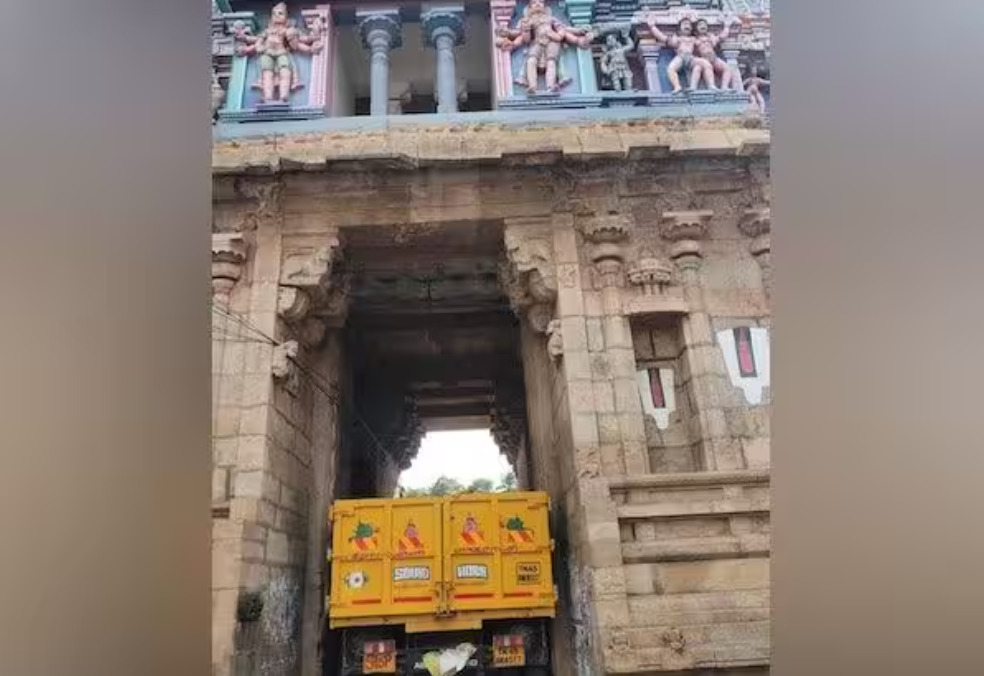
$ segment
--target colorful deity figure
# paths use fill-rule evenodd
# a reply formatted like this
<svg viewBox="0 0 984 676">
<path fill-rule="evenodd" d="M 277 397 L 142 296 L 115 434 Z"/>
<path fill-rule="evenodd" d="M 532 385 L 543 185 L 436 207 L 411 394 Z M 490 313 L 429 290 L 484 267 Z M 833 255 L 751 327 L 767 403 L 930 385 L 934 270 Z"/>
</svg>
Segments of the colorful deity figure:
<svg viewBox="0 0 984 676">
<path fill-rule="evenodd" d="M 470 514 L 466 517 L 462 532 L 466 534 L 478 533 L 478 525 L 477 521 L 474 516 Z"/>
<path fill-rule="evenodd" d="M 621 35 L 621 41 L 618 35 L 611 33 L 606 36 L 604 50 L 599 63 L 600 71 L 608 80 L 615 91 L 633 91 L 633 76 L 627 55 L 635 49 L 635 43 L 629 30 L 624 30 Z"/>
<path fill-rule="evenodd" d="M 675 51 L 675 55 L 667 67 L 667 76 L 671 84 L 673 93 L 681 92 L 680 70 L 689 71 L 689 89 L 696 89 L 702 79 L 706 82 L 709 89 L 715 88 L 713 67 L 708 60 L 695 54 L 697 38 L 694 34 L 694 18 L 690 15 L 686 15 L 679 21 L 677 34 L 667 35 L 657 28 L 655 16 L 650 15 L 645 20 L 652 34 L 656 39 Z"/>
<path fill-rule="evenodd" d="M 530 0 L 515 29 L 501 28 L 496 32 L 499 38 L 497 44 L 502 50 L 511 51 L 524 45 L 528 47 L 522 76 L 514 82 L 525 88 L 530 95 L 538 91 L 539 73 L 544 73 L 545 87 L 548 92 L 557 92 L 570 83 L 571 79 L 562 77 L 559 72 L 559 62 L 564 44 L 584 49 L 589 49 L 593 36 L 588 29 L 568 26 L 555 18 L 544 0 Z"/>
<path fill-rule="evenodd" d="M 767 72 L 763 73 L 763 70 L 757 65 L 749 67 L 749 75 L 743 82 L 744 88 L 747 93 L 752 104 L 760 114 L 764 114 L 766 105 L 762 90 L 770 88 L 770 81 L 767 77 Z"/>
<path fill-rule="evenodd" d="M 730 28 L 738 22 L 737 18 L 729 16 L 725 19 L 723 29 L 717 34 L 710 33 L 707 21 L 703 19 L 698 20 L 695 25 L 696 33 L 696 52 L 697 56 L 707 61 L 710 65 L 712 72 L 710 79 L 709 88 L 714 88 L 714 76 L 720 77 L 720 88 L 726 90 L 733 89 L 732 81 L 733 73 L 727 62 L 717 54 L 717 49 L 721 42 L 727 39 L 730 33 Z"/>
<path fill-rule="evenodd" d="M 295 53 L 310 54 L 317 53 L 323 48 L 318 34 L 303 34 L 289 17 L 286 4 L 281 2 L 273 6 L 267 27 L 256 36 L 250 35 L 241 21 L 234 24 L 234 36 L 238 44 L 236 51 L 237 55 L 244 56 L 255 54 L 259 57 L 260 80 L 252 86 L 262 91 L 262 102 L 266 104 L 277 103 L 284 104 L 288 103 L 291 92 L 303 87 L 294 58 Z"/>
</svg>

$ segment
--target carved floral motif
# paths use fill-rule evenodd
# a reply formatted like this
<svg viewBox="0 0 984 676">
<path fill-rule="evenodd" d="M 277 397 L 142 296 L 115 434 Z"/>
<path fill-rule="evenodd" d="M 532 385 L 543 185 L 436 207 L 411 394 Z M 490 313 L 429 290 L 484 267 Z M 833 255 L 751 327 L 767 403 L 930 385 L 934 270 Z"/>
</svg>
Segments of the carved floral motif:
<svg viewBox="0 0 984 676">
<path fill-rule="evenodd" d="M 641 260 L 626 273 L 631 284 L 643 287 L 643 292 L 647 295 L 652 295 L 663 292 L 664 288 L 673 281 L 673 268 L 666 263 L 656 258 L 646 257 Z"/>
</svg>

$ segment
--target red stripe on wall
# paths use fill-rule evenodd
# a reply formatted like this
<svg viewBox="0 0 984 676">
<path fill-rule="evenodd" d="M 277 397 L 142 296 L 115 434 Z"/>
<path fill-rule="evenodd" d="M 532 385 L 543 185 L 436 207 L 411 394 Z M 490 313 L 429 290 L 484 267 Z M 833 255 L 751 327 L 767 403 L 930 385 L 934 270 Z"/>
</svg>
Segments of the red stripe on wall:
<svg viewBox="0 0 984 676">
<path fill-rule="evenodd" d="M 399 603 L 415 603 L 428 602 L 432 600 L 432 596 L 417 596 L 413 597 L 394 597 L 393 601 Z"/>
<path fill-rule="evenodd" d="M 487 598 L 491 598 L 495 595 L 492 593 L 466 593 L 462 594 L 455 594 L 455 599 L 472 599 Z"/>
</svg>

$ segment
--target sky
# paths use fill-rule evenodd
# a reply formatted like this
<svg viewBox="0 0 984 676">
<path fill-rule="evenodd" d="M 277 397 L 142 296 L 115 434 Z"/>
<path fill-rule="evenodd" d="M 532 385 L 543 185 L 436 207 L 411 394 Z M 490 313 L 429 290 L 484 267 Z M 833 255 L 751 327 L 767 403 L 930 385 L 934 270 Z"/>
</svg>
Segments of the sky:
<svg viewBox="0 0 984 676">
<path fill-rule="evenodd" d="M 450 477 L 466 485 L 479 478 L 487 478 L 497 483 L 499 478 L 511 469 L 506 457 L 501 455 L 488 430 L 429 432 L 422 440 L 419 452 L 409 468 L 402 473 L 399 482 L 404 488 L 428 488 L 442 475 Z"/>
</svg>

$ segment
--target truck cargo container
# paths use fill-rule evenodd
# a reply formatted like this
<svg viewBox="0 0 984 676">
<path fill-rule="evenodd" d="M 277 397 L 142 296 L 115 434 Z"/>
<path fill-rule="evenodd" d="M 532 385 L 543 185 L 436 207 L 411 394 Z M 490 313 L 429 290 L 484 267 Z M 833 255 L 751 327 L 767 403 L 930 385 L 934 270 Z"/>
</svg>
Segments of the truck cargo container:
<svg viewBox="0 0 984 676">
<path fill-rule="evenodd" d="M 549 497 L 541 492 L 510 492 L 414 498 L 338 500 L 331 509 L 332 546 L 328 619 L 330 628 L 341 630 L 341 676 L 375 673 L 412 674 L 443 673 L 484 674 L 549 674 L 549 640 L 547 620 L 555 615 L 556 599 L 552 567 L 553 542 L 549 528 Z M 451 671 L 435 671 L 434 661 L 442 659 Z"/>
</svg>

